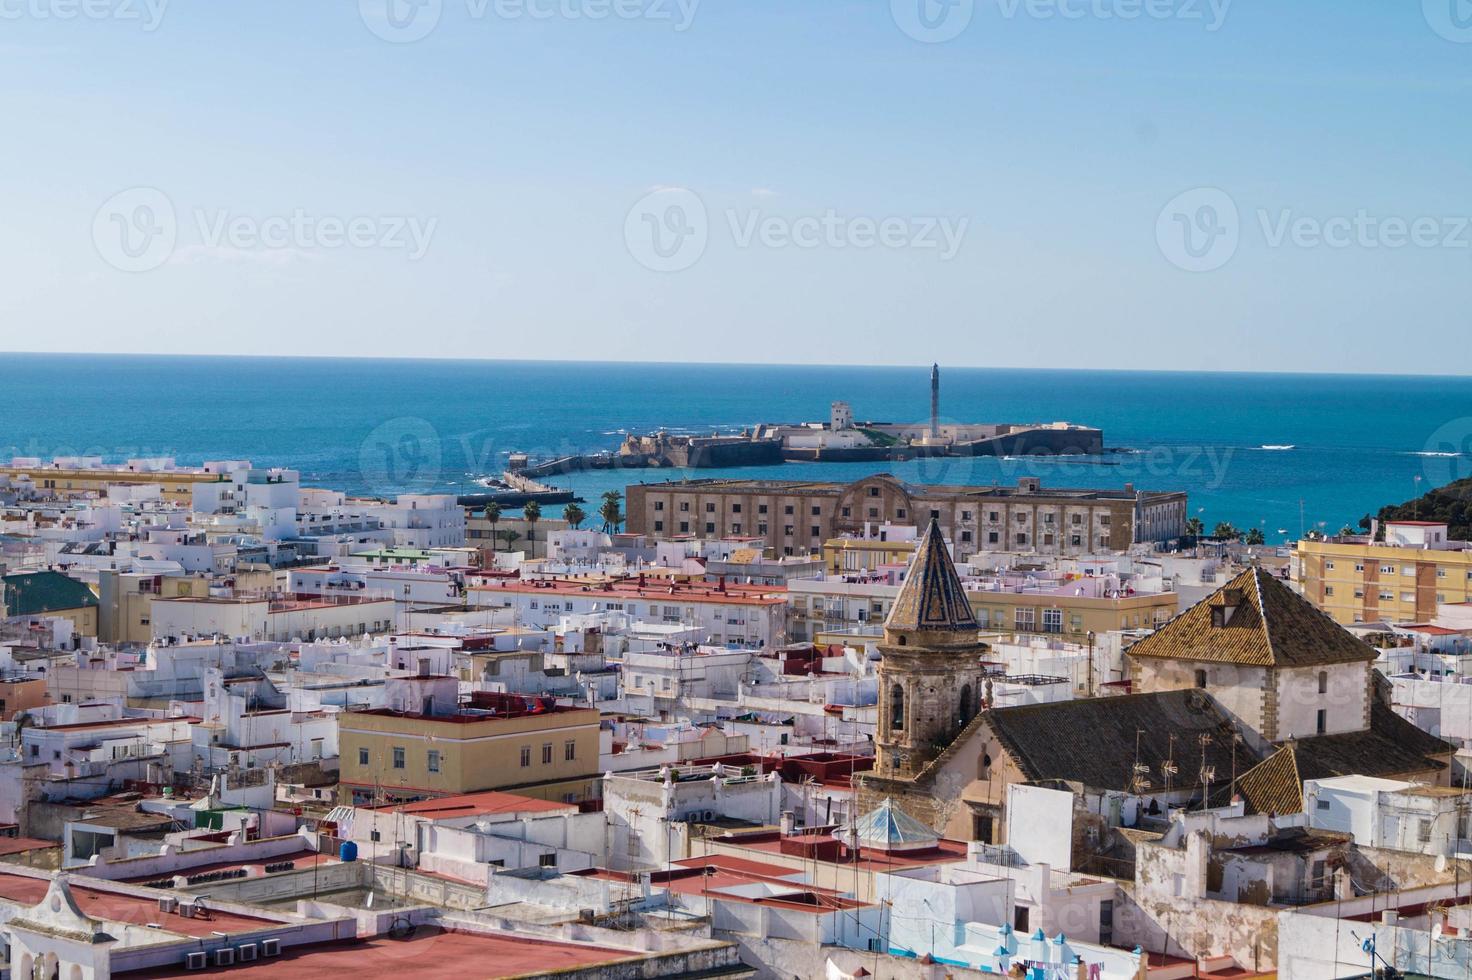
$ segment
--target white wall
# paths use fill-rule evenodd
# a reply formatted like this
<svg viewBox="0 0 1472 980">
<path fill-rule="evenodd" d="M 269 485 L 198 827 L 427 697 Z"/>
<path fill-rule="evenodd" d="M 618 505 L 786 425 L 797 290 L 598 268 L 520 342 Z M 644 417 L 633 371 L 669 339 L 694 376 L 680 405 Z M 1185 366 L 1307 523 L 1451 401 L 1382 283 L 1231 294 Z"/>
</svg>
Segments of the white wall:
<svg viewBox="0 0 1472 980">
<path fill-rule="evenodd" d="M 1073 793 L 1034 786 L 1013 784 L 1008 786 L 1007 801 L 1008 825 L 1008 843 L 1027 864 L 1043 864 L 1062 869 L 1070 869 L 1072 861 L 1072 833 Z"/>
</svg>

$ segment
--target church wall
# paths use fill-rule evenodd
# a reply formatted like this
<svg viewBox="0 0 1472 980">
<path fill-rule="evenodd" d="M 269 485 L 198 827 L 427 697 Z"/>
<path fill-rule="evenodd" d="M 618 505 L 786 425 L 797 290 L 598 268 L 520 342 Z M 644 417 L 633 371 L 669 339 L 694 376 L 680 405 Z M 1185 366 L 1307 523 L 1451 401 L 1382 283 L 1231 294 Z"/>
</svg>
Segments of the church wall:
<svg viewBox="0 0 1472 980">
<path fill-rule="evenodd" d="M 1278 722 L 1278 739 L 1283 740 L 1294 737 L 1310 737 L 1317 734 L 1317 714 L 1320 709 L 1326 712 L 1326 735 L 1368 729 L 1370 708 L 1370 663 L 1354 663 L 1305 668 L 1279 669 L 1277 682 Z M 1321 671 L 1327 675 L 1327 693 L 1319 694 L 1319 676 Z"/>
<path fill-rule="evenodd" d="M 1152 693 L 1197 688 L 1196 670 L 1206 671 L 1206 691 L 1240 726 L 1244 739 L 1259 749 L 1265 748 L 1267 743 L 1276 740 L 1272 732 L 1275 715 L 1273 704 L 1275 694 L 1269 669 L 1227 664 L 1141 657 L 1132 661 L 1133 693 Z"/>
</svg>

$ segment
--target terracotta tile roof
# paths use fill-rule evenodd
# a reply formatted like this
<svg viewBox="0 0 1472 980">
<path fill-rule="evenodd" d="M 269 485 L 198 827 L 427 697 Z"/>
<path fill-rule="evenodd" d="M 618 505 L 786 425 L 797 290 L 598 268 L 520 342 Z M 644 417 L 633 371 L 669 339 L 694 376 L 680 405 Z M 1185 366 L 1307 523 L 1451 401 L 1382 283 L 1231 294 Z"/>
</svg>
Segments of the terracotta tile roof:
<svg viewBox="0 0 1472 980">
<path fill-rule="evenodd" d="M 1128 648 L 1129 656 L 1226 663 L 1263 667 L 1301 667 L 1372 661 L 1378 656 L 1372 647 L 1355 637 L 1266 571 L 1250 569 L 1149 636 Z"/>
<path fill-rule="evenodd" d="M 932 519 L 913 557 L 909 572 L 884 624 L 887 630 L 977 632 L 979 628 L 962 583 L 947 549 L 937 521 Z"/>
<path fill-rule="evenodd" d="M 1421 730 L 1395 713 L 1393 709 L 1376 699 L 1372 704 L 1369 730 L 1312 737 L 1283 743 L 1271 756 L 1242 775 L 1236 784 L 1250 812 L 1284 814 L 1303 812 L 1302 785 L 1305 780 L 1357 775 L 1386 778 L 1403 777 L 1446 769 L 1446 764 L 1433 757 L 1454 752 L 1453 746 Z"/>
<path fill-rule="evenodd" d="M 1302 780 L 1347 775 L 1390 777 L 1446 769 L 1445 765 L 1432 756 L 1452 754 L 1453 746 L 1415 726 L 1379 700 L 1372 703 L 1370 728 L 1365 731 L 1312 737 L 1296 740 L 1297 764 Z"/>
<path fill-rule="evenodd" d="M 1303 812 L 1302 785 L 1295 752 L 1292 746 L 1283 746 L 1258 765 L 1244 773 L 1237 782 L 1237 789 L 1246 804 L 1249 813 L 1290 814 Z"/>
<path fill-rule="evenodd" d="M 1233 769 L 1233 722 L 1207 693 L 1195 690 L 1172 691 L 1058 702 L 997 709 L 984 713 L 987 725 L 1029 781 L 1062 780 L 1092 788 L 1133 792 L 1137 763 L 1150 769 L 1138 775 L 1149 784 L 1142 789 L 1146 793 L 1162 791 L 1165 786 L 1164 762 L 1172 761 L 1179 771 L 1170 779 L 1174 788 L 1198 785 L 1204 752 L 1198 736 L 1212 736 L 1205 748 L 1205 765 L 1215 768 L 1214 784 L 1229 782 Z M 1258 761 L 1246 744 L 1238 744 L 1234 759 L 1239 769 Z"/>
</svg>

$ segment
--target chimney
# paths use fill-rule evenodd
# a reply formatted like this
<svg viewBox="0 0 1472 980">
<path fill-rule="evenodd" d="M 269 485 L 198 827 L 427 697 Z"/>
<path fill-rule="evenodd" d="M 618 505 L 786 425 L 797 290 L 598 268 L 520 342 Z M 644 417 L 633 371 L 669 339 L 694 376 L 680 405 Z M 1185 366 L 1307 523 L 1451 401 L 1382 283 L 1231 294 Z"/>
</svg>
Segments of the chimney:
<svg viewBox="0 0 1472 980">
<path fill-rule="evenodd" d="M 795 830 L 795 815 L 793 811 L 789 810 L 784 810 L 781 814 L 779 827 L 781 836 L 790 836 L 794 834 Z"/>
</svg>

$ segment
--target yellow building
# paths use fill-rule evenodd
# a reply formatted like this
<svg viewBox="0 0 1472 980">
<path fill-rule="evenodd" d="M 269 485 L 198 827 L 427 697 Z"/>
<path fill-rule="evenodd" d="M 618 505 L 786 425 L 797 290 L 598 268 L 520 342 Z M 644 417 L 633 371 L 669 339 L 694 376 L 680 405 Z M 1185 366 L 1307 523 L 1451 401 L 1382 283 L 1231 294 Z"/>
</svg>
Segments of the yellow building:
<svg viewBox="0 0 1472 980">
<path fill-rule="evenodd" d="M 160 575 L 104 570 L 98 573 L 99 618 L 97 635 L 102 642 L 147 644 L 153 639 L 152 609 L 155 598 L 209 597 L 209 577 L 202 575 Z"/>
<path fill-rule="evenodd" d="M 1077 637 L 1117 630 L 1158 628 L 1174 617 L 1179 609 L 1178 595 L 1173 592 L 1118 593 L 1111 595 L 1078 595 L 1023 591 L 1014 593 L 1002 592 L 973 595 L 971 604 L 983 629 L 1001 633 L 1060 633 Z"/>
<path fill-rule="evenodd" d="M 892 540 L 880 530 L 881 537 L 855 537 L 843 536 L 824 541 L 822 548 L 823 567 L 830 573 L 835 574 L 873 570 L 885 565 L 907 566 L 915 552 L 918 543 L 913 537 L 909 540 Z"/>
<path fill-rule="evenodd" d="M 487 790 L 504 790 L 539 799 L 574 803 L 598 796 L 599 713 L 595 709 L 556 705 L 552 700 L 489 692 L 473 692 L 464 703 L 458 699 L 458 680 L 447 677 L 417 677 L 389 681 L 385 708 L 345 712 L 339 716 L 340 802 L 360 805 L 402 802 Z"/>
<path fill-rule="evenodd" d="M 1018 584 L 1000 578 L 989 588 L 967 588 L 966 595 L 982 633 L 1060 634 L 1077 637 L 1123 629 L 1153 629 L 1175 617 L 1179 607 L 1177 593 L 1108 589 L 1103 579 L 1085 576 L 1038 585 Z M 788 588 L 791 639 L 824 643 L 853 643 L 874 637 L 900 590 L 899 586 L 865 582 L 794 580 Z"/>
<path fill-rule="evenodd" d="M 68 497 L 94 493 L 105 495 L 107 487 L 117 485 L 158 485 L 165 500 L 190 501 L 194 485 L 202 483 L 220 483 L 229 481 L 229 475 L 197 469 L 152 469 L 127 465 L 69 466 L 35 460 L 22 465 L 0 465 L 0 477 L 8 477 L 14 482 L 27 483 L 52 495 Z"/>
<path fill-rule="evenodd" d="M 1472 551 L 1462 549 L 1462 543 L 1449 541 L 1444 522 L 1388 522 L 1383 543 L 1360 536 L 1298 542 L 1296 578 L 1306 598 L 1340 624 L 1384 622 L 1393 623 L 1424 623 L 1436 618 L 1438 605 L 1472 601 Z"/>
</svg>

